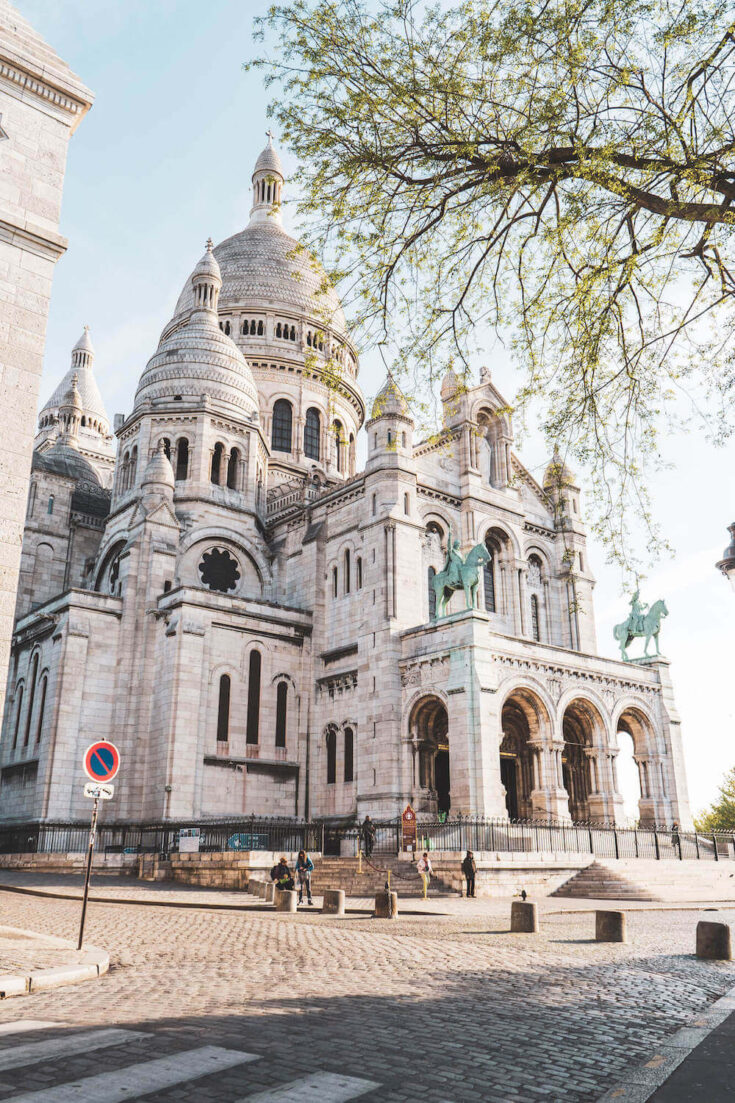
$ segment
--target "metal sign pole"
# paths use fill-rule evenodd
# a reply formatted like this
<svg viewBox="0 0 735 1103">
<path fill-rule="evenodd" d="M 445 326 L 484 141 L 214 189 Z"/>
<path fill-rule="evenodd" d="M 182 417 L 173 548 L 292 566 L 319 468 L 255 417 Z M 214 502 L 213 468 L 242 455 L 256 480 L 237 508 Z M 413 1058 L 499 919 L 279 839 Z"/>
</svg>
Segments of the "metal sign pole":
<svg viewBox="0 0 735 1103">
<path fill-rule="evenodd" d="M 94 798 L 92 811 L 88 849 L 83 897 L 78 944 L 77 949 L 82 950 L 87 905 L 92 863 L 93 853 L 95 842 L 99 797 Z"/>
</svg>

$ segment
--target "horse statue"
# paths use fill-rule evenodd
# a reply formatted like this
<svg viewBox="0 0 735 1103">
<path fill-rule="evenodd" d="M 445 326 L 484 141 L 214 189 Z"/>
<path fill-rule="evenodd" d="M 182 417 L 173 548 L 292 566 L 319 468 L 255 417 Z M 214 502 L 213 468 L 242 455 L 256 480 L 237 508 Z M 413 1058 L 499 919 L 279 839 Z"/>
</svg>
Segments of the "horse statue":
<svg viewBox="0 0 735 1103">
<path fill-rule="evenodd" d="M 479 544 L 472 548 L 464 560 L 459 553 L 459 541 L 452 542 L 450 530 L 445 569 L 435 574 L 433 584 L 436 603 L 435 619 L 446 616 L 446 609 L 453 593 L 461 589 L 465 596 L 465 608 L 469 610 L 476 607 L 476 599 L 481 567 L 492 558 L 485 544 Z"/>
<path fill-rule="evenodd" d="M 648 647 L 651 639 L 655 639 L 656 649 L 656 655 L 660 655 L 659 634 L 662 619 L 668 615 L 668 610 L 664 600 L 658 600 L 646 611 L 647 607 L 640 603 L 638 590 L 631 600 L 631 612 L 624 623 L 614 626 L 613 635 L 620 645 L 622 660 L 628 662 L 632 661 L 627 654 L 627 648 L 634 638 L 645 638 L 644 657 L 648 657 Z"/>
</svg>

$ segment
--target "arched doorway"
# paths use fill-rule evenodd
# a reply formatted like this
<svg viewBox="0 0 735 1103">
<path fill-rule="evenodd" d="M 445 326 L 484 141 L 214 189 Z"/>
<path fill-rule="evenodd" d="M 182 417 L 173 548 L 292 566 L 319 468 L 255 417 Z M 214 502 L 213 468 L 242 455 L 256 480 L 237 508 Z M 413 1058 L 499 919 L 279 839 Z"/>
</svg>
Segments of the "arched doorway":
<svg viewBox="0 0 735 1103">
<path fill-rule="evenodd" d="M 616 761 L 617 788 L 623 800 L 623 811 L 626 822 L 630 825 L 637 823 L 644 827 L 654 821 L 651 801 L 654 779 L 651 775 L 651 764 L 648 757 L 650 742 L 650 723 L 639 709 L 631 707 L 622 712 L 617 723 L 617 739 L 620 753 Z"/>
<path fill-rule="evenodd" d="M 538 768 L 534 749 L 529 742 L 539 737 L 542 731 L 549 732 L 550 722 L 546 710 L 541 702 L 531 690 L 519 689 L 512 692 L 502 707 L 501 720 L 502 738 L 500 746 L 500 766 L 501 780 L 505 790 L 506 811 L 510 819 L 530 819 L 534 816 L 533 791 L 539 788 Z M 539 809 L 543 814 L 548 814 L 546 810 Z"/>
<path fill-rule="evenodd" d="M 563 732 L 564 748 L 562 754 L 562 771 L 564 786 L 568 794 L 569 814 L 573 821 L 586 821 L 590 819 L 590 794 L 598 791 L 598 780 L 592 773 L 591 760 L 587 750 L 595 745 L 594 733 L 602 722 L 595 708 L 589 702 L 582 700 L 575 700 L 568 705 L 563 716 Z"/>
<path fill-rule="evenodd" d="M 449 813 L 451 806 L 451 783 L 447 710 L 441 699 L 432 695 L 421 699 L 413 708 L 409 724 L 414 748 L 414 787 L 418 790 L 417 811 Z"/>
</svg>

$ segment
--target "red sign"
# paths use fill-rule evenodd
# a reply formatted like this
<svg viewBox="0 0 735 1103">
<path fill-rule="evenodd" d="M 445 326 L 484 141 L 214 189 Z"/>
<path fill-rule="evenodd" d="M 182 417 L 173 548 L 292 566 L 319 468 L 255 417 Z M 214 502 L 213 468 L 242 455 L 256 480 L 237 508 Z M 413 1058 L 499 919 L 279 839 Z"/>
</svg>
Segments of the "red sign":
<svg viewBox="0 0 735 1103">
<path fill-rule="evenodd" d="M 117 774 L 120 764 L 120 755 L 115 745 L 106 741 L 98 741 L 87 748 L 83 760 L 84 771 L 91 780 L 102 783 L 111 781 Z"/>
<path fill-rule="evenodd" d="M 416 815 L 409 803 L 402 814 L 402 850 L 414 850 L 416 846 Z"/>
</svg>

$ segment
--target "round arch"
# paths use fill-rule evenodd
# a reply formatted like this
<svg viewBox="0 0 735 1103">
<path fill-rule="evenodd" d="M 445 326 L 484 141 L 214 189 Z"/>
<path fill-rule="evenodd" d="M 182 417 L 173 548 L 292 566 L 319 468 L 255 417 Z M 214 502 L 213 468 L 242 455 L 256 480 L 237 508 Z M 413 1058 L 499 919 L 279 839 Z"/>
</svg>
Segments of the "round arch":
<svg viewBox="0 0 735 1103">
<path fill-rule="evenodd" d="M 591 700 L 581 696 L 573 696 L 561 710 L 561 729 L 564 746 L 562 753 L 562 774 L 565 788 L 567 792 L 570 818 L 574 821 L 588 821 L 590 817 L 590 795 L 600 790 L 600 779 L 597 775 L 597 762 L 595 756 L 589 752 L 604 745 L 606 729 L 602 711 Z"/>
<path fill-rule="evenodd" d="M 618 756 L 616 760 L 616 786 L 622 798 L 624 815 L 630 823 L 647 821 L 650 812 L 649 805 L 656 783 L 651 774 L 652 766 L 650 755 L 656 753 L 656 736 L 654 723 L 643 706 L 634 699 L 620 703 L 616 709 L 613 728 L 618 748 Z"/>
<path fill-rule="evenodd" d="M 408 716 L 408 725 L 414 752 L 414 789 L 418 791 L 417 811 L 449 814 L 451 806 L 451 791 L 449 725 L 447 705 L 445 699 L 437 694 L 423 692 L 412 702 Z"/>
<path fill-rule="evenodd" d="M 532 819 L 534 812 L 533 793 L 539 786 L 538 769 L 533 742 L 543 739 L 550 741 L 552 733 L 551 712 L 537 690 L 521 682 L 506 691 L 501 707 L 501 740 L 499 748 L 501 780 L 505 791 L 506 810 L 510 819 Z"/>
</svg>

